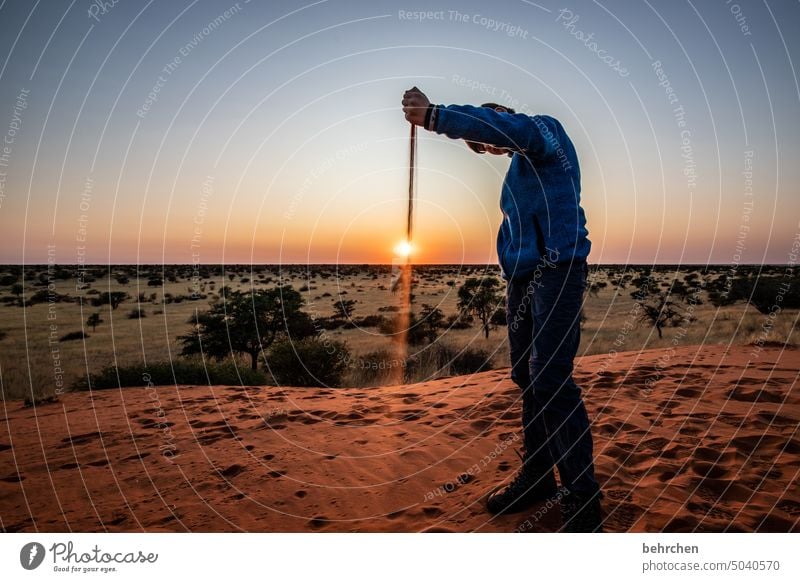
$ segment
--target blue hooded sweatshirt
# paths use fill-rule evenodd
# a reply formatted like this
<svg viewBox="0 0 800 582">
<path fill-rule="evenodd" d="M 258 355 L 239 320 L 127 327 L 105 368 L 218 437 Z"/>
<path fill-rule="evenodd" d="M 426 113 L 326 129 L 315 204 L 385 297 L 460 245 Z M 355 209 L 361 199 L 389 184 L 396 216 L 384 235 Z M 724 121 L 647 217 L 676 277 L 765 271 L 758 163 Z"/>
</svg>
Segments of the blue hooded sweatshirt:
<svg viewBox="0 0 800 582">
<path fill-rule="evenodd" d="M 554 263 L 567 263 L 587 257 L 591 249 L 584 211 L 580 204 L 580 168 L 574 147 L 559 121 L 546 115 L 529 116 L 519 113 L 498 112 L 490 108 L 467 105 L 437 105 L 432 130 L 451 138 L 483 143 L 513 150 L 512 160 L 503 184 L 500 201 L 503 218 L 497 237 L 497 251 L 503 279 L 516 281 L 530 278 L 536 271 Z"/>
</svg>

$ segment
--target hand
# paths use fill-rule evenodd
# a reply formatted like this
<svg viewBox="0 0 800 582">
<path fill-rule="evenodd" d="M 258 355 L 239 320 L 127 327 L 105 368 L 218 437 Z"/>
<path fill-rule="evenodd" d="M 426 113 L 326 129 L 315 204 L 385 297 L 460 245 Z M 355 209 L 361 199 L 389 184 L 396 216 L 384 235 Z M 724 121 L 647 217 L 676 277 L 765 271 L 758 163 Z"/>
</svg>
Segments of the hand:
<svg viewBox="0 0 800 582">
<path fill-rule="evenodd" d="M 415 86 L 404 93 L 402 102 L 404 115 L 406 120 L 415 125 L 424 126 L 426 112 L 430 102 L 426 95 Z"/>
</svg>

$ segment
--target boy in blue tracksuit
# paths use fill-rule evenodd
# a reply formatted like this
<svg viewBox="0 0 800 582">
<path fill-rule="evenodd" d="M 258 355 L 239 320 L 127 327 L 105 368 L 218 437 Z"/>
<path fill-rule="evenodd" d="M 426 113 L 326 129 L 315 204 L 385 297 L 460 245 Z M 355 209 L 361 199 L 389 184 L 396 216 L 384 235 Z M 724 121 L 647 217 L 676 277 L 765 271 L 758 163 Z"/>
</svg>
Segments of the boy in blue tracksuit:
<svg viewBox="0 0 800 582">
<path fill-rule="evenodd" d="M 592 443 L 589 420 L 578 387 L 571 376 L 580 338 L 580 315 L 588 270 L 586 259 L 591 249 L 584 212 L 580 205 L 580 169 L 574 146 L 557 119 L 543 115 L 529 116 L 495 104 L 435 106 L 416 87 L 404 93 L 403 108 L 407 121 L 454 139 L 463 139 L 474 152 L 511 156 L 511 163 L 503 184 L 500 203 L 504 218 L 497 237 L 498 260 L 507 286 L 507 320 L 513 379 L 521 388 L 523 397 L 522 414 L 525 448 L 522 466 L 508 485 L 493 492 L 487 499 L 487 509 L 494 514 L 519 512 L 558 494 L 553 468 L 557 466 L 562 487 L 561 505 L 565 532 L 601 532 L 600 489 L 594 475 Z"/>
</svg>

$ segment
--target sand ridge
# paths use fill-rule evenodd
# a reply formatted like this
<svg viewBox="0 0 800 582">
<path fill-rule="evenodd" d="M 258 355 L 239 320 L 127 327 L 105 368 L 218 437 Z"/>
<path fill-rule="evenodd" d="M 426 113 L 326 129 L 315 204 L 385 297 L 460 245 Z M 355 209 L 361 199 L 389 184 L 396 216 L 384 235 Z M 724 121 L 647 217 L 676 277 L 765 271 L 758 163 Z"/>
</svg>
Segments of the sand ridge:
<svg viewBox="0 0 800 582">
<path fill-rule="evenodd" d="M 0 444 L 0 524 L 5 531 L 332 531 L 405 532 L 432 531 L 531 532 L 554 531 L 560 526 L 556 501 L 521 514 L 493 518 L 483 510 L 483 496 L 512 475 L 518 464 L 520 392 L 508 377 L 508 368 L 471 375 L 441 379 L 412 385 L 351 389 L 219 386 L 132 388 L 63 395 L 58 403 L 26 408 L 17 402 L 4 402 Z M 597 474 L 603 490 L 606 531 L 800 531 L 800 443 L 799 350 L 769 346 L 753 358 L 752 347 L 719 345 L 636 352 L 578 358 L 576 371 L 593 425 Z"/>
</svg>

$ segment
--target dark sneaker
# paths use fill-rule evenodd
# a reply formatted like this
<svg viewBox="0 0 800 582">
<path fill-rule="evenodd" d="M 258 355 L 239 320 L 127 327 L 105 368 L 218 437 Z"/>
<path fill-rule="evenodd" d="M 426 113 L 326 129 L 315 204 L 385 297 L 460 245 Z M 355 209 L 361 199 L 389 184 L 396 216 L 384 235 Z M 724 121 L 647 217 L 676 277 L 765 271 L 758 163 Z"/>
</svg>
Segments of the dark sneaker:
<svg viewBox="0 0 800 582">
<path fill-rule="evenodd" d="M 603 520 L 600 502 L 600 493 L 590 498 L 585 497 L 581 497 L 575 494 L 568 494 L 561 499 L 561 512 L 563 524 L 561 532 L 570 533 L 603 533 L 602 524 Z"/>
<path fill-rule="evenodd" d="M 523 465 L 508 485 L 497 489 L 489 495 L 486 501 L 487 510 L 494 515 L 515 513 L 526 510 L 539 502 L 547 500 L 557 494 L 557 488 L 554 474 L 552 470 L 543 476 L 528 469 Z"/>
</svg>

